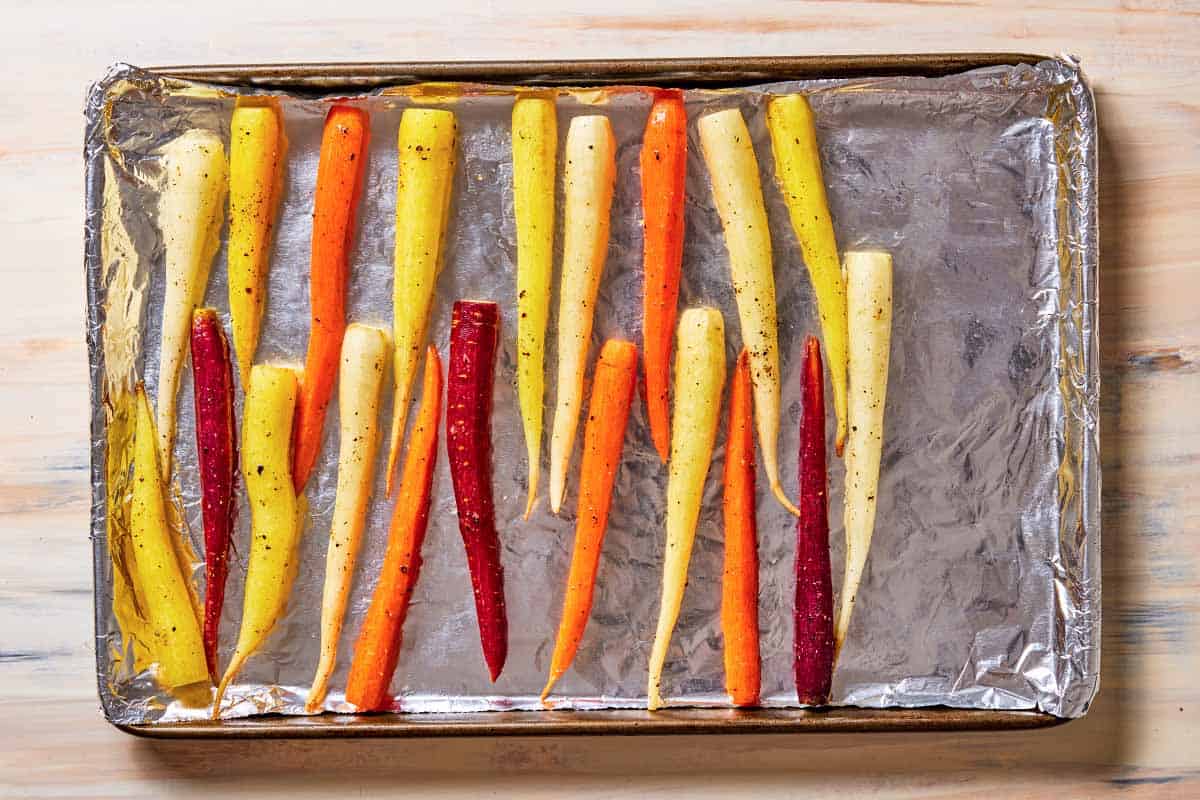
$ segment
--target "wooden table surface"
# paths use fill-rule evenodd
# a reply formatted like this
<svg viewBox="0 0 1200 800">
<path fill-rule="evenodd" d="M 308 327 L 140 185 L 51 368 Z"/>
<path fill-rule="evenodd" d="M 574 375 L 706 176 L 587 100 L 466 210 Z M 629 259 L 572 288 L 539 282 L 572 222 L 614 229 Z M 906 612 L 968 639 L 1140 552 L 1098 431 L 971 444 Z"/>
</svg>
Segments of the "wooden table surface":
<svg viewBox="0 0 1200 800">
<path fill-rule="evenodd" d="M 723 9 L 702 0 L 604 0 L 574 12 L 547 0 L 502 4 L 355 2 L 339 6 L 340 16 L 309 15 L 297 2 L 158 2 L 146 11 L 133 2 L 0 3 L 5 42 L 0 53 L 0 403 L 0 519 L 5 545 L 0 576 L 0 794 L 6 797 L 320 796 L 340 794 L 453 798 L 514 794 L 525 797 L 728 796 L 736 791 L 767 797 L 873 796 L 1160 797 L 1200 797 L 1200 694 L 1196 687 L 1200 648 L 1200 361 L 1200 3 L 1195 0 L 1062 0 L 991 3 L 973 0 L 784 3 L 766 0 Z M 83 324 L 81 109 L 86 86 L 116 60 L 142 64 L 362 60 L 694 56 L 947 51 L 1071 52 L 1079 55 L 1097 93 L 1101 131 L 1104 615 L 1102 691 L 1087 718 L 1036 733 L 740 737 L 203 743 L 142 741 L 118 732 L 103 722 L 95 690 L 89 509 L 86 359 Z"/>
</svg>

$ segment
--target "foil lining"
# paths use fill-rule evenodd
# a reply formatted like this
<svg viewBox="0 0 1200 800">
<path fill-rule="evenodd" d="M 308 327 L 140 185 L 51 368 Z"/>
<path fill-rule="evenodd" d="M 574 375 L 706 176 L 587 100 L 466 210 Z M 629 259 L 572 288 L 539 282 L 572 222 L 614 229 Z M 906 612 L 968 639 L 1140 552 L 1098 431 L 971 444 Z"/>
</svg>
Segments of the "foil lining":
<svg viewBox="0 0 1200 800">
<path fill-rule="evenodd" d="M 1097 321 L 1096 124 L 1093 100 L 1076 62 L 1065 59 L 946 76 L 807 81 L 686 94 L 690 119 L 719 107 L 741 107 L 754 138 L 773 235 L 784 381 L 780 470 L 795 491 L 802 337 L 819 332 L 812 290 L 774 176 L 763 103 L 770 92 L 810 91 L 840 247 L 884 247 L 896 257 L 894 327 L 878 520 L 855 617 L 835 676 L 833 703 L 869 707 L 1036 708 L 1064 718 L 1081 716 L 1098 688 L 1100 607 Z M 509 131 L 512 92 L 504 86 L 396 87 L 347 99 L 371 113 L 372 137 L 351 272 L 349 319 L 390 326 L 397 131 L 401 111 L 414 103 L 445 105 L 459 115 L 460 154 L 447 252 L 432 316 L 431 340 L 445 353 L 451 304 L 459 297 L 491 298 L 502 305 L 502 335 L 494 418 L 495 486 L 510 622 L 510 652 L 505 672 L 493 686 L 484 667 L 444 449 L 439 456 L 425 558 L 392 688 L 400 710 L 415 712 L 534 709 L 549 666 L 573 539 L 575 475 L 560 518 L 542 504 L 522 523 L 526 468 L 515 386 L 515 248 Z M 120 550 L 129 519 L 107 499 L 124 493 L 119 458 L 129 447 L 128 393 L 139 378 L 155 393 L 163 283 L 161 241 L 155 218 L 159 185 L 158 148 L 189 127 L 207 128 L 227 140 L 234 93 L 116 65 L 90 92 L 86 109 L 88 336 L 90 355 L 97 668 L 105 714 L 119 724 L 205 717 L 157 688 L 137 633 L 140 609 L 125 580 Z M 666 472 L 655 457 L 642 404 L 634 404 L 591 620 L 573 667 L 556 687 L 561 708 L 644 707 L 647 662 L 658 607 Z M 310 505 L 299 573 L 286 615 L 231 689 L 228 716 L 301 712 L 317 661 L 319 605 L 336 478 L 337 398 L 329 409 L 324 448 L 307 492 Z M 291 144 L 258 361 L 300 364 L 307 339 L 310 217 L 322 120 L 332 98 L 282 95 L 281 103 Z M 619 144 L 611 243 L 598 306 L 592 358 L 606 336 L 640 339 L 641 244 L 638 149 L 651 94 L 634 86 L 607 90 L 559 90 L 560 136 L 574 114 L 603 113 L 611 117 Z M 719 604 L 722 551 L 719 444 L 710 474 L 684 605 L 664 676 L 664 695 L 675 705 L 724 706 Z M 764 706 L 795 707 L 790 668 L 794 519 L 759 491 L 760 616 Z M 741 345 L 722 238 L 693 124 L 691 128 L 682 305 L 715 304 L 726 316 L 730 362 Z M 381 464 L 332 686 L 341 688 L 384 550 L 390 505 L 381 494 Z M 180 386 L 176 490 L 193 548 L 203 553 L 189 370 Z M 249 514 L 240 513 L 222 627 L 221 663 L 228 661 L 241 615 Z M 831 535 L 835 590 L 840 582 L 843 550 L 841 461 L 831 459 Z M 224 248 L 215 262 L 206 298 L 229 326 Z M 325 709 L 349 710 L 335 690 Z M 554 337 L 548 337 L 547 370 L 555 369 Z"/>
</svg>

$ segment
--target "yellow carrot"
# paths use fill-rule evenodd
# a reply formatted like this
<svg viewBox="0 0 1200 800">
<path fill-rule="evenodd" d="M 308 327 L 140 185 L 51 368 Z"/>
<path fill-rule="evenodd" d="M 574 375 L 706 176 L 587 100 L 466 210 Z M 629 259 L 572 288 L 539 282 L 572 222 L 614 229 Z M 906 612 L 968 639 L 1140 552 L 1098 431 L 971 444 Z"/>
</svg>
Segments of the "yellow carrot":
<svg viewBox="0 0 1200 800">
<path fill-rule="evenodd" d="M 390 339 L 386 331 L 356 323 L 347 328 L 343 344 L 339 382 L 340 440 L 337 487 L 327 555 L 321 617 L 320 659 L 307 702 L 307 711 L 314 712 L 322 706 L 336 662 L 337 649 L 362 536 L 379 436 L 377 420 L 382 386 L 390 353 Z"/>
<path fill-rule="evenodd" d="M 293 487 L 289 449 L 298 387 L 296 373 L 292 369 L 256 364 L 252 369 L 243 414 L 242 473 L 251 512 L 251 545 L 245 581 L 242 621 L 234 653 L 221 680 L 213 706 L 213 719 L 218 718 L 226 689 L 235 678 L 250 655 L 262 645 L 284 610 L 298 565 L 298 546 L 302 527 L 303 505 Z"/>
<path fill-rule="evenodd" d="M 780 411 L 780 377 L 776 304 L 770 235 L 756 157 L 749 132 L 739 109 L 731 109 L 705 115 L 698 123 L 701 145 L 709 172 L 716 206 L 721 220 L 730 262 L 730 271 L 738 308 L 743 345 L 749 351 L 752 376 L 755 419 L 763 465 L 772 493 L 791 512 L 798 515 L 799 511 L 784 494 L 779 477 L 777 454 Z"/>
<path fill-rule="evenodd" d="M 156 679 L 163 688 L 173 691 L 196 684 L 210 685 L 199 619 L 171 540 L 173 533 L 167 517 L 164 480 L 158 461 L 158 440 L 148 400 L 142 385 L 138 384 L 136 391 L 136 414 L 130 520 L 134 573 L 149 620 L 153 638 L 152 649 L 157 661 Z"/>
<path fill-rule="evenodd" d="M 892 260 L 890 254 L 880 251 L 846 251 L 845 256 L 849 332 L 848 365 L 849 380 L 848 409 L 849 432 L 845 454 L 844 522 L 846 541 L 845 573 L 835 633 L 835 647 L 839 652 L 846 636 L 872 539 L 877 503 L 888 373 L 892 314 Z"/>
<path fill-rule="evenodd" d="M 662 706 L 661 677 L 673 631 L 680 611 L 702 498 L 715 440 L 725 374 L 725 349 L 723 320 L 719 311 L 707 307 L 688 309 L 680 317 L 675 370 L 675 405 L 671 427 L 671 450 L 668 468 L 666 534 L 660 611 L 649 665 L 648 708 L 652 711 Z"/>
<path fill-rule="evenodd" d="M 424 108 L 408 108 L 402 115 L 398 134 L 399 164 L 396 210 L 396 232 L 394 252 L 394 397 L 386 480 L 387 494 L 391 496 L 394 476 L 404 435 L 412 384 L 426 340 L 428 320 L 441 263 L 455 169 L 457 132 L 455 115 L 450 111 Z"/>
<path fill-rule="evenodd" d="M 230 133 L 229 238 L 228 250 L 229 296 L 233 344 L 242 386 L 248 385 L 250 370 L 257 346 L 266 293 L 266 283 L 276 216 L 282 193 L 282 180 L 287 148 L 287 143 L 278 102 L 269 100 L 240 105 L 233 110 Z"/>
<path fill-rule="evenodd" d="M 552 511 L 558 514 L 565 492 L 566 478 L 574 443 L 583 396 L 583 384 L 598 289 L 608 249 L 611 205 L 615 179 L 615 139 L 610 121 L 603 115 L 575 117 L 571 122 L 566 143 L 564 181 L 564 237 L 558 325 L 558 364 L 556 405 L 552 431 L 549 497 Z"/>
<path fill-rule="evenodd" d="M 187 349 L 193 312 L 203 301 L 212 262 L 218 248 L 228 182 L 228 167 L 223 144 L 217 134 L 193 128 L 170 142 L 162 149 L 163 186 L 158 209 L 158 219 L 163 241 L 166 285 L 163 305 L 160 362 L 157 395 L 157 424 L 159 436 L 159 460 L 165 479 L 170 477 L 176 424 L 176 397 L 180 373 Z"/>
<path fill-rule="evenodd" d="M 846 400 L 847 338 L 846 291 L 838 256 L 837 242 L 828 206 L 811 107 L 803 93 L 772 98 L 767 107 L 767 120 L 776 166 L 776 173 L 794 231 L 799 242 L 816 296 L 837 421 L 836 450 L 841 455 L 846 435 Z"/>
<path fill-rule="evenodd" d="M 518 342 L 517 367 L 518 390 L 527 449 L 528 467 L 528 488 L 525 518 L 529 517 L 535 503 L 540 475 L 540 459 L 543 418 L 545 336 L 549 306 L 554 244 L 557 131 L 555 104 L 552 98 L 525 96 L 515 100 L 512 115 L 512 133 L 514 204 L 517 232 L 518 262 L 517 266 Z"/>
</svg>

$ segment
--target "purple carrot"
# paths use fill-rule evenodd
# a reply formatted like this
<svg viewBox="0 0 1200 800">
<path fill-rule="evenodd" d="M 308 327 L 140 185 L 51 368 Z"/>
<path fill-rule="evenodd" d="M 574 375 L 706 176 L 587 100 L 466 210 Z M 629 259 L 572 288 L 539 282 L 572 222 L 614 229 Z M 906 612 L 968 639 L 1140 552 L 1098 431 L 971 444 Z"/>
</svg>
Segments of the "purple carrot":
<svg viewBox="0 0 1200 800">
<path fill-rule="evenodd" d="M 812 335 L 806 339 L 806 354 L 802 381 L 803 417 L 800 432 L 799 472 L 800 480 L 800 516 L 798 521 L 795 569 L 796 577 L 794 619 L 794 678 L 799 702 L 808 705 L 822 705 L 828 702 L 831 688 L 834 656 L 833 607 L 828 521 L 825 413 L 822 361 L 818 341 Z"/>
<path fill-rule="evenodd" d="M 232 367 L 227 340 L 215 309 L 201 308 L 194 311 L 190 341 L 193 370 L 197 452 L 201 491 L 205 554 L 205 596 L 203 640 L 207 664 L 211 679 L 216 682 L 220 674 L 217 668 L 217 653 L 220 620 L 228 571 L 228 553 L 234 522 L 234 493 L 236 477 L 236 441 L 234 424 Z"/>
<path fill-rule="evenodd" d="M 464 542 L 474 593 L 482 648 L 492 682 L 499 677 L 507 656 L 507 622 L 499 538 L 496 530 L 492 486 L 491 415 L 500 308 L 493 302 L 458 301 L 453 306 L 447 386 L 447 449 L 459 518 L 459 529 Z"/>
</svg>

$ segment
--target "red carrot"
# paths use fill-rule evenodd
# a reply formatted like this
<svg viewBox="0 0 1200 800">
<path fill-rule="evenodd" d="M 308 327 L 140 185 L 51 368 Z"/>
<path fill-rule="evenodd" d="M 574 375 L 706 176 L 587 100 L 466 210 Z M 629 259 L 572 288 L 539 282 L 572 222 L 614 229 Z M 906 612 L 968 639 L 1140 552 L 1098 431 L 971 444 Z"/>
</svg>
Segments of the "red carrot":
<svg viewBox="0 0 1200 800">
<path fill-rule="evenodd" d="M 403 626 L 422 563 L 421 551 L 428 523 L 433 475 L 436 458 L 438 434 L 437 428 L 441 413 L 442 365 L 436 349 L 430 345 L 427 352 L 421 406 L 411 435 L 402 473 L 399 495 L 393 512 L 387 547 L 379 579 L 358 638 L 347 685 L 346 700 L 362 711 L 385 711 L 392 703 L 389 689 L 401 650 Z"/>
<path fill-rule="evenodd" d="M 637 347 L 628 341 L 609 340 L 604 344 L 596 367 L 584 439 L 575 541 L 562 614 L 548 681 L 541 696 L 544 703 L 554 684 L 569 667 L 575 655 L 589 618 L 600 554 L 636 382 Z"/>
<path fill-rule="evenodd" d="M 652 438 L 662 461 L 667 461 L 669 450 L 669 393 L 671 350 L 675 329 L 676 311 L 682 263 L 687 149 L 686 113 L 681 93 L 674 91 L 661 93 L 652 105 L 645 128 L 640 158 L 644 220 L 644 290 L 643 341 L 647 408 Z"/>
<path fill-rule="evenodd" d="M 729 421 L 723 479 L 723 505 L 725 532 L 725 554 L 721 610 L 727 692 L 735 706 L 758 706 L 760 689 L 760 665 L 758 611 L 758 561 L 755 504 L 755 472 L 752 388 L 749 355 L 744 348 L 738 358 L 731 389 Z"/>
<path fill-rule="evenodd" d="M 206 661 L 211 679 L 215 684 L 220 674 L 217 667 L 218 633 L 228 571 L 228 551 L 233 528 L 235 511 L 234 494 L 236 478 L 236 442 L 233 403 L 233 380 L 229 346 L 216 311 L 210 308 L 199 308 L 193 314 L 190 343 L 194 377 L 194 398 L 198 467 L 201 491 L 205 552 L 205 598 L 203 640 Z"/>
<path fill-rule="evenodd" d="M 834 653 L 833 609 L 827 504 L 826 439 L 822 365 L 819 345 L 813 336 L 806 339 L 806 354 L 802 384 L 803 416 L 800 433 L 800 515 L 797 527 L 795 608 L 794 613 L 794 677 L 799 703 L 810 705 L 822 705 L 828 701 L 831 688 Z"/>
<path fill-rule="evenodd" d="M 447 450 L 462 536 L 472 581 L 483 653 L 493 683 L 501 673 L 507 656 L 507 623 L 499 539 L 495 524 L 492 484 L 491 414 L 500 307 L 491 302 L 458 301 L 453 306 L 447 389 Z"/>
<path fill-rule="evenodd" d="M 293 431 L 293 479 L 297 493 L 302 491 L 320 451 L 325 416 L 336 378 L 345 326 L 345 305 L 348 277 L 348 259 L 353 239 L 355 215 L 360 193 L 369 136 L 369 120 L 365 110 L 336 104 L 326 117 L 320 152 L 314 202 L 310 271 L 311 325 L 306 359 Z"/>
</svg>

